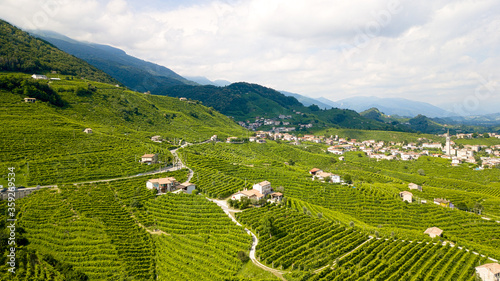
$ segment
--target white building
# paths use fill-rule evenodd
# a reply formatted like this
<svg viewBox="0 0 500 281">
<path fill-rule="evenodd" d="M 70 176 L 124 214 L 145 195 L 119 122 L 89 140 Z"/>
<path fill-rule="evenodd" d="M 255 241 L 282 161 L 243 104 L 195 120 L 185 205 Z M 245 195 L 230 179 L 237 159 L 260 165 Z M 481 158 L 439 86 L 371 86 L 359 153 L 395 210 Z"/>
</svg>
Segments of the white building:
<svg viewBox="0 0 500 281">
<path fill-rule="evenodd" d="M 408 186 L 410 190 L 417 190 L 422 191 L 422 186 L 420 186 L 414 183 L 409 183 Z"/>
<path fill-rule="evenodd" d="M 41 79 L 46 80 L 48 79 L 47 76 L 39 74 L 33 74 L 31 77 L 34 79 L 38 79 L 36 80 Z"/>
<path fill-rule="evenodd" d="M 436 227 L 432 227 L 427 229 L 424 231 L 424 234 L 428 234 L 431 238 L 437 237 L 442 235 L 443 232 L 444 231 Z"/>
<path fill-rule="evenodd" d="M 412 202 L 412 198 L 413 194 L 411 192 L 405 191 L 403 191 L 399 193 L 400 197 L 404 200 L 402 201 L 406 201 L 410 203 Z"/>
<path fill-rule="evenodd" d="M 477 275 L 484 281 L 500 281 L 500 264 L 496 263 L 490 263 L 475 267 Z"/>
<path fill-rule="evenodd" d="M 263 181 L 259 183 L 253 185 L 253 189 L 258 191 L 262 194 L 264 195 L 268 194 L 272 192 L 271 183 L 267 181 Z"/>
</svg>

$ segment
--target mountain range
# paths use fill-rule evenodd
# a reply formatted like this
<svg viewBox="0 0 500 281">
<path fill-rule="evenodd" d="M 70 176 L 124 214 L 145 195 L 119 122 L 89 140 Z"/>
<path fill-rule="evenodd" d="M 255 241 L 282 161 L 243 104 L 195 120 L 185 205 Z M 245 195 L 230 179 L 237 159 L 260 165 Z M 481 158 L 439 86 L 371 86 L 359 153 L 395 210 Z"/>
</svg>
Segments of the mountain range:
<svg viewBox="0 0 500 281">
<path fill-rule="evenodd" d="M 122 50 L 111 46 L 77 41 L 63 35 L 50 31 L 32 30 L 30 33 L 52 44 L 63 51 L 75 56 L 104 71 L 129 88 L 133 90 L 141 92 L 152 91 L 159 87 L 179 85 L 195 85 L 197 84 L 183 77 L 166 67 L 150 62 L 145 61 L 129 55 Z"/>
</svg>

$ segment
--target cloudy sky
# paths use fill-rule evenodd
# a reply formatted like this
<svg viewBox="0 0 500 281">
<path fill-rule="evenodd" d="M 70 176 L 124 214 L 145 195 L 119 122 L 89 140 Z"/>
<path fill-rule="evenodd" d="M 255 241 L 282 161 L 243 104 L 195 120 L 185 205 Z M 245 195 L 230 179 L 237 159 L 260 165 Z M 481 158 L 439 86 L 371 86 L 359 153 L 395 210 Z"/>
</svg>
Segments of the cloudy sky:
<svg viewBox="0 0 500 281">
<path fill-rule="evenodd" d="M 312 97 L 324 97 L 334 100 L 355 96 L 401 97 L 432 103 L 459 114 L 500 112 L 500 0 L 444 1 L 440 0 L 420 1 L 394 0 L 206 0 L 153 0 L 149 1 L 129 0 L 0 0 L 0 17 L 23 29 L 38 29 L 55 31 L 75 39 L 115 46 L 134 56 L 163 65 L 185 76 L 204 76 L 212 80 L 247 81 Z"/>
</svg>

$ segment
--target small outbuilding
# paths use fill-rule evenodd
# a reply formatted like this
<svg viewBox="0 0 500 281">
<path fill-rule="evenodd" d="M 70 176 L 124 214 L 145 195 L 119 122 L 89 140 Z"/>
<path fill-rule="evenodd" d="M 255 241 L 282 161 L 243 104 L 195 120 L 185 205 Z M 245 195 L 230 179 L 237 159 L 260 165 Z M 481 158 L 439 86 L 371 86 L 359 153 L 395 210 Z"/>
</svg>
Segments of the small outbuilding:
<svg viewBox="0 0 500 281">
<path fill-rule="evenodd" d="M 25 100 L 24 101 L 27 103 L 35 103 L 36 102 L 36 98 L 32 98 L 28 97 L 23 99 Z"/>
<path fill-rule="evenodd" d="M 443 230 L 440 229 L 436 227 L 432 227 L 427 229 L 424 231 L 424 234 L 428 234 L 431 238 L 438 237 L 442 236 Z"/>
<path fill-rule="evenodd" d="M 92 134 L 93 132 L 91 128 L 86 128 L 86 130 L 85 128 L 83 132 L 88 134 Z"/>
</svg>

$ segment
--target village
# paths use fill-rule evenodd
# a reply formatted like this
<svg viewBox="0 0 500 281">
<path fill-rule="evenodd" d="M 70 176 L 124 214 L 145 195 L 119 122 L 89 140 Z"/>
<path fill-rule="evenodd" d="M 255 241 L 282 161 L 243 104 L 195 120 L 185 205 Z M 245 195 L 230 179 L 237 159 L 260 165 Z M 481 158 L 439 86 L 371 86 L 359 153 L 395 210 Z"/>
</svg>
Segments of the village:
<svg viewBox="0 0 500 281">
<path fill-rule="evenodd" d="M 447 138 L 445 144 L 422 138 L 418 139 L 419 143 L 389 142 L 370 140 L 359 140 L 339 137 L 338 135 L 328 137 L 322 136 L 308 135 L 298 136 L 288 133 L 283 133 L 272 131 L 256 131 L 254 136 L 248 138 L 248 142 L 265 143 L 267 139 L 285 141 L 295 145 L 299 145 L 303 142 L 309 142 L 329 145 L 326 151 L 340 156 L 339 160 L 343 160 L 342 154 L 351 151 L 360 151 L 366 154 L 370 158 L 381 160 L 400 160 L 404 161 L 415 160 L 422 156 L 427 156 L 438 157 L 451 160 L 451 165 L 456 166 L 464 163 L 477 164 L 479 169 L 489 168 L 494 167 L 500 164 L 500 145 L 457 145 L 448 134 L 440 135 Z M 241 139 L 234 137 L 228 137 L 226 143 L 242 143 Z M 457 134 L 456 137 L 461 138 L 472 136 L 472 134 Z M 489 133 L 489 137 L 496 138 L 500 138 L 500 134 L 493 133 Z"/>
</svg>

